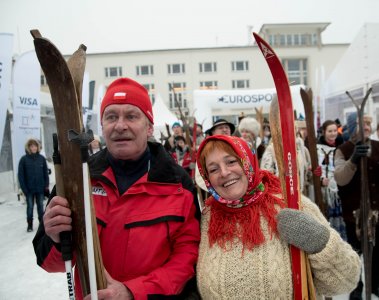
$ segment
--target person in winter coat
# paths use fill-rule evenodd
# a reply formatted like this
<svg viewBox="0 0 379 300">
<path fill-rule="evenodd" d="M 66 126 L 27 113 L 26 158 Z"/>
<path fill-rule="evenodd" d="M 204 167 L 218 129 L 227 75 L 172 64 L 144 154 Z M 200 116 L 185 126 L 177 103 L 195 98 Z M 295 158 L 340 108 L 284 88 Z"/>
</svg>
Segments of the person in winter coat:
<svg viewBox="0 0 379 300">
<path fill-rule="evenodd" d="M 257 152 L 258 161 L 260 161 L 266 148 L 264 144 L 261 143 L 261 139 L 259 135 L 261 128 L 261 124 L 254 118 L 250 117 L 246 117 L 241 120 L 239 124 L 238 129 L 241 135 L 241 138 L 245 140 L 251 146 L 250 148 L 254 150 L 256 154 Z"/>
<path fill-rule="evenodd" d="M 368 195 L 370 200 L 371 208 L 374 212 L 372 221 L 378 218 L 379 210 L 379 175 L 379 141 L 370 140 L 372 117 L 365 114 L 363 123 L 364 141 L 359 140 L 359 129 L 357 125 L 357 113 L 355 112 L 349 115 L 347 119 L 347 128 L 349 140 L 338 147 L 335 156 L 335 169 L 334 176 L 338 185 L 339 195 L 341 200 L 343 217 L 346 224 L 347 238 L 348 242 L 360 253 L 361 249 L 360 237 L 357 236 L 356 229 L 356 220 L 354 213 L 360 208 L 361 196 L 361 183 L 362 174 L 360 168 L 360 161 L 362 157 L 367 157 L 367 165 Z M 375 227 L 376 233 L 375 244 L 372 255 L 372 270 L 371 281 L 372 292 L 379 297 L 379 222 L 377 222 Z M 357 287 L 351 295 L 351 299 L 362 299 L 363 283 L 361 280 Z"/>
<path fill-rule="evenodd" d="M 306 196 L 310 195 L 309 194 L 309 190 L 311 169 L 310 157 L 308 149 L 304 145 L 304 140 L 300 137 L 296 137 L 297 160 L 298 164 L 299 182 L 301 193 Z M 264 152 L 260 161 L 260 167 L 262 170 L 266 170 L 275 175 L 279 177 L 279 170 L 277 165 L 275 152 L 274 147 L 272 139 L 269 144 L 266 148 Z"/>
<path fill-rule="evenodd" d="M 253 154 L 245 141 L 237 137 L 217 135 L 206 138 L 199 148 L 197 159 L 198 166 L 211 195 L 207 200 L 201 221 L 201 238 L 199 256 L 197 267 L 197 279 L 199 291 L 203 299 L 293 299 L 293 292 L 290 249 L 291 244 L 307 252 L 317 294 L 329 296 L 344 293 L 353 289 L 358 281 L 360 270 L 360 261 L 357 254 L 328 223 L 317 206 L 306 197 L 302 197 L 301 211 L 287 208 L 282 196 L 279 179 L 269 172 L 259 169 L 257 157 Z"/>
<path fill-rule="evenodd" d="M 338 130 L 337 123 L 331 120 L 327 120 L 321 125 L 322 131 L 318 141 L 317 147 L 318 163 L 322 169 L 322 173 L 320 178 L 323 198 L 327 208 L 327 217 L 332 227 L 338 231 L 343 239 L 347 241 L 346 232 L 346 226 L 342 214 L 342 209 L 341 200 L 338 194 L 338 188 L 334 176 L 335 165 L 334 161 L 334 157 L 337 147 L 343 143 L 343 139 L 341 135 L 339 135 Z"/>
<path fill-rule="evenodd" d="M 171 155 L 177 164 L 179 165 L 189 173 L 187 174 L 191 174 L 192 167 L 191 165 L 191 161 L 192 161 L 189 149 L 184 137 L 182 136 L 176 136 L 174 140 L 174 147 L 170 152 Z M 194 164 L 193 169 L 195 166 Z"/>
<path fill-rule="evenodd" d="M 195 265 L 197 260 L 200 235 L 199 228 L 199 212 L 196 191 L 189 175 L 175 163 L 160 143 L 148 142 L 148 138 L 153 134 L 153 114 L 152 105 L 147 92 L 143 86 L 129 78 L 120 78 L 111 83 L 102 101 L 100 112 L 103 136 L 105 140 L 106 148 L 91 156 L 89 160 L 93 200 L 96 213 L 97 225 L 103 262 L 106 270 L 107 288 L 97 292 L 98 299 L 142 299 L 175 298 L 182 299 L 190 293 L 196 292 L 195 277 Z M 54 196 L 47 205 L 44 220 L 33 242 L 38 264 L 48 272 L 64 272 L 64 265 L 60 253 L 60 232 L 74 230 L 71 225 L 71 211 L 65 198 Z M 90 299 L 91 295 L 82 295 L 78 274 L 75 274 L 76 299 Z"/>
<path fill-rule="evenodd" d="M 40 154 L 40 144 L 38 140 L 30 137 L 25 144 L 25 155 L 21 157 L 18 167 L 18 180 L 22 191 L 26 197 L 27 211 L 27 232 L 33 231 L 33 224 L 34 202 L 35 201 L 37 205 L 38 218 L 41 223 L 43 215 L 43 203 L 45 192 L 49 190 L 49 180 L 47 163 L 45 157 Z"/>
</svg>

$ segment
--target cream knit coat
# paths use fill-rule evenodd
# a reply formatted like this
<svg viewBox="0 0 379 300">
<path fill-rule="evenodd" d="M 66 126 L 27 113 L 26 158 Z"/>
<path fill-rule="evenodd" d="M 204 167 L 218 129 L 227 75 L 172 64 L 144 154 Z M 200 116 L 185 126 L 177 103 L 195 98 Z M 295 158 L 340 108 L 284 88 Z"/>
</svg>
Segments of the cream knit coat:
<svg viewBox="0 0 379 300">
<path fill-rule="evenodd" d="M 265 219 L 261 217 L 261 227 L 267 241 L 251 251 L 245 250 L 242 254 L 242 244 L 235 242 L 232 249 L 227 251 L 223 250 L 216 244 L 210 248 L 207 234 L 210 214 L 208 210 L 202 217 L 201 226 L 201 240 L 197 271 L 198 288 L 203 299 L 234 299 L 293 299 L 292 278 L 290 256 L 288 244 L 275 236 L 270 237 Z M 349 244 L 342 240 L 337 232 L 329 226 L 327 221 L 323 216 L 317 206 L 304 196 L 302 200 L 303 211 L 310 214 L 330 228 L 330 238 L 325 248 L 320 252 L 309 256 L 316 290 L 319 295 L 335 295 L 349 292 L 355 288 L 359 278 L 361 266 L 359 257 Z"/>
</svg>

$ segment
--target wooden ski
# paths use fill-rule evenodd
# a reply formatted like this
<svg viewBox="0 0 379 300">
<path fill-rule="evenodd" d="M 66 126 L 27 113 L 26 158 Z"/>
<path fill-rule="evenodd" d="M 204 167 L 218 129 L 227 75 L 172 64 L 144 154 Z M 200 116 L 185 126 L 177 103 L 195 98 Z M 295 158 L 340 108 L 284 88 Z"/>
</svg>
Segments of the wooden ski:
<svg viewBox="0 0 379 300">
<path fill-rule="evenodd" d="M 365 299 L 371 299 L 372 283 L 371 285 L 372 277 L 372 262 L 373 248 L 375 241 L 375 234 L 376 220 L 372 212 L 369 193 L 367 169 L 367 157 L 361 157 L 359 166 L 361 174 L 360 181 L 360 194 L 361 192 L 359 213 L 360 237 L 357 238 L 361 240 L 361 250 L 363 255 L 365 283 Z M 360 106 L 347 90 L 346 93 L 353 103 L 357 110 L 359 134 L 359 139 L 363 144 L 365 140 L 364 133 L 364 108 L 369 96 L 372 91 L 371 87 L 366 93 L 366 94 Z"/>
<path fill-rule="evenodd" d="M 303 103 L 305 114 L 305 119 L 307 128 L 308 144 L 308 149 L 310 154 L 312 171 L 318 167 L 317 142 L 316 133 L 314 125 L 314 121 L 313 100 L 313 94 L 310 88 L 307 91 L 302 88 L 301 87 L 300 92 Z M 314 189 L 315 202 L 318 206 L 326 218 L 327 216 L 327 211 L 325 203 L 322 195 L 320 177 L 312 174 Z"/>
<path fill-rule="evenodd" d="M 32 30 L 31 33 L 34 39 L 34 43 L 37 56 L 48 83 L 53 103 L 57 127 L 59 144 L 61 156 L 61 170 L 65 196 L 69 202 L 72 211 L 73 227 L 72 235 L 73 243 L 73 247 L 76 259 L 76 270 L 79 274 L 83 295 L 90 294 L 89 282 L 84 213 L 84 200 L 82 159 L 79 145 L 69 141 L 68 136 L 68 131 L 73 130 L 81 133 L 83 129 L 82 120 L 78 97 L 81 93 L 85 62 L 85 46 L 81 45 L 67 63 L 57 48 L 49 40 L 42 37 L 38 30 Z M 96 225 L 96 222 L 92 222 L 95 233 L 93 234 L 95 242 L 95 251 L 98 261 L 96 261 L 97 284 L 100 290 L 106 287 L 105 277 L 103 273 L 103 268 Z"/>
<path fill-rule="evenodd" d="M 278 108 L 280 123 L 273 127 L 281 127 L 283 151 L 281 155 L 276 154 L 278 165 L 283 162 L 281 175 L 284 177 L 284 184 L 283 195 L 287 202 L 288 208 L 299 209 L 300 205 L 300 200 L 297 165 L 294 120 L 294 114 L 290 90 L 288 80 L 285 72 L 278 57 L 268 43 L 263 40 L 258 34 L 253 33 L 255 39 L 267 63 L 274 81 L 276 89 L 279 109 Z M 290 246 L 292 265 L 294 299 L 308 299 L 308 291 L 305 258 L 304 253 L 299 249 L 293 246 Z"/>
</svg>

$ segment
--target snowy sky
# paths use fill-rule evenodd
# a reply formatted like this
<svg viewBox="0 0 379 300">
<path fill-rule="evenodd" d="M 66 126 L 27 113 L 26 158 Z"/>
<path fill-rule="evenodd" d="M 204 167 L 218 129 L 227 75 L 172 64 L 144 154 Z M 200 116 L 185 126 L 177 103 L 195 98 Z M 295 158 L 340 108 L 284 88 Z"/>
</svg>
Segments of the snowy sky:
<svg viewBox="0 0 379 300">
<path fill-rule="evenodd" d="M 12 33 L 14 37 L 14 52 L 21 53 L 33 49 L 32 38 L 29 32 L 32 29 L 39 29 L 43 36 L 51 39 L 64 54 L 70 54 L 83 42 L 88 48 L 87 53 L 156 49 L 237 45 L 246 45 L 248 41 L 248 26 L 253 26 L 253 31 L 258 31 L 263 23 L 331 22 L 323 36 L 325 43 L 342 43 L 351 42 L 361 26 L 367 22 L 378 22 L 379 0 L 310 0 L 306 1 L 302 0 L 236 0 L 232 1 L 204 0 L 181 1 L 175 0 L 110 0 L 106 1 L 98 0 L 0 0 L 0 32 Z"/>
</svg>

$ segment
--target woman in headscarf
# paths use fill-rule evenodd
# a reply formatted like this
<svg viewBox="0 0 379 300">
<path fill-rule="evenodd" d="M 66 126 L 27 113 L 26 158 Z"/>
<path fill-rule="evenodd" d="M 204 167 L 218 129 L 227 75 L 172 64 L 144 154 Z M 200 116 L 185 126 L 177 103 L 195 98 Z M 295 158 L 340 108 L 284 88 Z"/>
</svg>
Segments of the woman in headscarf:
<svg viewBox="0 0 379 300">
<path fill-rule="evenodd" d="M 211 195 L 207 200 L 201 223 L 201 240 L 197 271 L 198 288 L 203 299 L 293 299 L 291 262 L 289 244 L 294 245 L 308 253 L 316 289 L 318 295 L 332 295 L 346 293 L 354 288 L 359 279 L 360 267 L 359 257 L 347 243 L 343 241 L 337 232 L 331 228 L 316 205 L 306 198 L 302 198 L 302 211 L 287 208 L 282 196 L 279 179 L 269 172 L 259 169 L 257 157 L 250 150 L 246 142 L 237 137 L 216 135 L 206 138 L 199 148 L 197 160 L 199 170 Z"/>
</svg>

